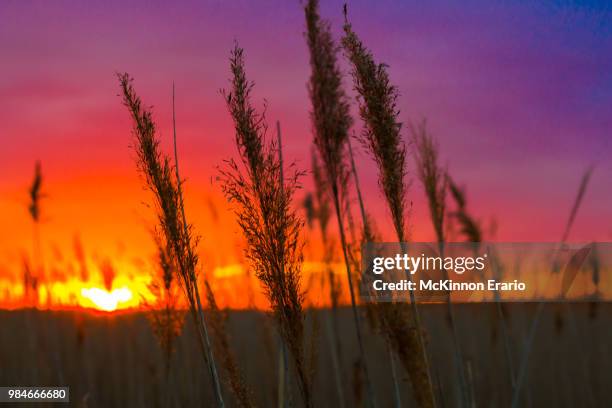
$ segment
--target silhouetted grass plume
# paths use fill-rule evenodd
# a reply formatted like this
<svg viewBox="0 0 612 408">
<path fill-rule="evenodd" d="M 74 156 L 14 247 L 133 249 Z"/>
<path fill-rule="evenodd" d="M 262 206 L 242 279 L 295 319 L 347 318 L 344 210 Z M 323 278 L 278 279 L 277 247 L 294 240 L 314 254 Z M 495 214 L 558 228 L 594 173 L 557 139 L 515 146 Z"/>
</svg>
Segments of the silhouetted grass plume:
<svg viewBox="0 0 612 408">
<path fill-rule="evenodd" d="M 440 256 L 444 256 L 446 201 L 448 186 L 447 172 L 442 169 L 439 163 L 439 153 L 437 144 L 432 135 L 428 132 L 426 122 L 422 121 L 419 125 L 412 126 L 411 131 L 418 177 L 426 194 L 429 208 L 430 216 L 438 244 Z M 458 332 L 454 310 L 449 291 L 446 295 L 447 315 L 448 321 L 451 327 L 455 361 L 459 386 L 460 397 L 459 402 L 461 406 L 469 406 L 472 402 L 472 398 L 469 394 L 469 390 L 461 346 L 458 340 Z M 448 280 L 448 271 L 442 267 L 443 278 Z"/>
<path fill-rule="evenodd" d="M 368 402 L 371 406 L 375 405 L 373 391 L 369 377 L 360 319 L 356 303 L 349 251 L 344 228 L 344 208 L 341 204 L 343 193 L 342 188 L 348 173 L 346 165 L 346 146 L 352 121 L 349 112 L 350 106 L 342 85 L 342 77 L 337 61 L 338 49 L 332 37 L 329 23 L 321 19 L 318 8 L 320 3 L 316 0 L 309 0 L 304 8 L 307 32 L 306 36 L 310 57 L 311 73 L 308 86 L 312 109 L 311 114 L 314 136 L 314 142 L 326 173 L 328 188 L 331 192 L 338 222 L 340 237 L 347 277 L 361 359 L 367 393 Z"/>
<path fill-rule="evenodd" d="M 232 77 L 232 89 L 223 93 L 235 127 L 235 142 L 239 153 L 240 163 L 230 159 L 221 170 L 223 192 L 229 202 L 233 204 L 239 225 L 247 241 L 246 256 L 257 277 L 262 284 L 273 311 L 282 338 L 293 360 L 301 393 L 306 406 L 312 406 L 311 375 L 305 356 L 304 343 L 304 316 L 302 308 L 303 296 L 300 286 L 301 269 L 303 258 L 300 234 L 304 224 L 291 206 L 294 193 L 297 188 L 300 172 L 294 171 L 287 178 L 283 176 L 282 162 L 275 141 L 266 140 L 267 125 L 264 114 L 258 114 L 251 104 L 250 95 L 253 85 L 247 79 L 244 67 L 243 51 L 237 44 L 231 53 L 230 66 Z"/>
<path fill-rule="evenodd" d="M 406 150 L 400 133 L 402 125 L 398 118 L 399 113 L 396 107 L 397 90 L 390 82 L 385 65 L 376 63 L 371 52 L 366 48 L 353 30 L 351 25 L 346 19 L 344 27 L 343 47 L 351 64 L 354 87 L 358 95 L 360 116 L 365 126 L 360 139 L 371 154 L 377 164 L 379 175 L 379 184 L 389 206 L 398 241 L 402 243 L 406 241 L 405 227 L 406 195 L 407 189 L 405 164 Z M 423 340 L 420 319 L 414 293 L 410 290 L 410 297 L 412 308 L 412 318 L 416 332 L 416 338 L 410 356 L 411 361 L 402 360 L 410 375 L 417 402 L 423 407 L 435 406 L 435 401 L 427 354 Z M 402 310 L 398 309 L 393 311 L 393 316 L 399 315 Z M 396 330 L 391 330 L 389 334 L 400 333 Z M 397 347 L 398 342 L 391 342 Z"/>
<path fill-rule="evenodd" d="M 183 203 L 182 191 L 180 187 L 182 182 L 178 176 L 177 163 L 173 165 L 171 159 L 161 151 L 151 110 L 143 107 L 140 99 L 135 92 L 128 74 L 118 74 L 124 104 L 128 109 L 132 118 L 134 128 L 136 160 L 138 168 L 144 178 L 147 187 L 153 193 L 160 231 L 170 246 L 182 287 L 188 300 L 194 321 L 198 332 L 204 358 L 210 372 L 212 385 L 217 404 L 222 407 L 224 404 L 219 380 L 201 303 L 197 278 L 198 258 L 196 247 L 198 240 L 186 218 Z"/>
</svg>

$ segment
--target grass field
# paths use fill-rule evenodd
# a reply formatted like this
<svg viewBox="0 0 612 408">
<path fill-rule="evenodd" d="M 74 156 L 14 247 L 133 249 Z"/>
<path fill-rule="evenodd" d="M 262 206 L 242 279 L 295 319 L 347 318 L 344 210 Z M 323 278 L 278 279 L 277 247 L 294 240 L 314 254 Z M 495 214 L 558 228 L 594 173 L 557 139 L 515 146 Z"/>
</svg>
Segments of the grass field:
<svg viewBox="0 0 612 408">
<path fill-rule="evenodd" d="M 90 314 L 86 312 L 46 312 L 22 310 L 0 312 L 0 385 L 69 385 L 72 406 L 105 407 L 209 406 L 214 400 L 191 321 L 187 323 L 177 343 L 168 379 L 164 376 L 163 355 L 143 313 L 107 314 Z M 557 407 L 606 406 L 612 358 L 608 345 L 612 343 L 612 304 L 547 304 L 534 344 L 522 406 L 553 406 Z M 456 317 L 470 384 L 477 407 L 508 407 L 513 394 L 496 304 L 457 306 Z M 276 406 L 278 366 L 278 339 L 269 318 L 260 312 L 238 311 L 229 313 L 228 328 L 231 344 L 257 406 Z M 434 375 L 435 392 L 440 406 L 454 406 L 457 393 L 449 331 L 443 306 L 422 306 L 423 321 L 427 331 L 426 338 Z M 363 385 L 357 365 L 358 351 L 350 308 L 338 310 L 344 397 L 348 406 L 359 406 L 363 400 Z M 376 398 L 381 407 L 393 406 L 393 387 L 389 371 L 389 363 L 382 338 L 365 329 L 364 342 Z M 319 324 L 316 350 L 318 354 L 313 390 L 314 406 L 338 406 L 325 325 Z M 505 304 L 506 321 L 515 371 L 520 350 L 536 305 Z M 414 406 L 409 382 L 400 366 L 402 406 Z M 319 323 L 328 317 L 329 310 L 307 311 L 306 327 L 310 328 L 313 316 Z M 231 393 L 225 386 L 223 392 L 228 406 L 235 406 Z M 289 386 L 291 398 L 299 405 L 297 385 Z"/>
</svg>

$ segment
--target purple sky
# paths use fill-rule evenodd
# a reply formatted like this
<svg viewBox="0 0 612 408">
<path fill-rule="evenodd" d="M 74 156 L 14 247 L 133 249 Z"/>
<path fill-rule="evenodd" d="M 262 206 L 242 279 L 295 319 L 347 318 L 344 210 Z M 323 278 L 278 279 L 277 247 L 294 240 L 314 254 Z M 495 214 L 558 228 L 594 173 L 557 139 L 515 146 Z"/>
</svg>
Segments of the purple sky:
<svg viewBox="0 0 612 408">
<path fill-rule="evenodd" d="M 218 89 L 228 85 L 228 53 L 235 39 L 245 48 L 248 76 L 257 83 L 253 93 L 259 107 L 267 99 L 269 120 L 282 122 L 287 157 L 308 168 L 311 139 L 306 87 L 309 71 L 301 4 L 297 1 L 233 1 L 153 2 L 5 1 L 0 4 L 0 93 L 4 102 L 0 114 L 0 225 L 28 221 L 19 207 L 36 159 L 42 159 L 52 200 L 66 207 L 68 198 L 53 193 L 55 184 L 74 193 L 70 198 L 83 206 L 82 217 L 65 221 L 55 213 L 56 230 L 70 224 L 69 234 L 109 234 L 104 243 L 119 239 L 87 216 L 86 208 L 105 207 L 124 228 L 141 228 L 137 217 L 116 212 L 97 195 L 79 196 L 76 191 L 95 177 L 99 191 L 115 189 L 116 183 L 137 183 L 132 156 L 129 150 L 129 122 L 117 95 L 116 71 L 128 71 L 135 79 L 135 86 L 148 104 L 154 104 L 162 135 L 170 136 L 170 94 L 172 82 L 176 82 L 180 145 L 185 172 L 193 186 L 219 191 L 208 182 L 221 160 L 235 155 L 231 123 Z M 484 222 L 497 219 L 499 240 L 559 240 L 583 171 L 590 165 L 597 165 L 571 238 L 575 240 L 612 240 L 612 173 L 610 135 L 612 128 L 612 12 L 609 5 L 561 3 L 494 2 L 484 1 L 368 1 L 349 2 L 349 13 L 354 27 L 378 60 L 388 63 L 392 81 L 400 88 L 401 119 L 407 123 L 425 118 L 440 144 L 442 157 L 454 178 L 467 187 L 470 209 Z M 371 160 L 360 152 L 358 162 L 367 204 L 382 225 L 389 217 L 377 189 L 376 172 Z M 414 205 L 414 239 L 427 240 L 433 236 L 422 191 L 415 179 L 410 192 Z M 332 21 L 335 34 L 340 35 L 342 3 L 325 1 L 321 13 Z M 18 240 L 0 240 L 0 247 L 21 245 Z"/>
</svg>

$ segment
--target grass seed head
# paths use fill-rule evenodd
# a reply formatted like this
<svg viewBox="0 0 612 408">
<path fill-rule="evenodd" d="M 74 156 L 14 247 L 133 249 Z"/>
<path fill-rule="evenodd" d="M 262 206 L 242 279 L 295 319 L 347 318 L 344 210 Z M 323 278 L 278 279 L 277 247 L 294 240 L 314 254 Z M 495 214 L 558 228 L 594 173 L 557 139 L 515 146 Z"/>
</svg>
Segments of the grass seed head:
<svg viewBox="0 0 612 408">
<path fill-rule="evenodd" d="M 417 170 L 417 174 L 424 188 L 428 201 L 430 214 L 438 242 L 444 242 L 444 226 L 446 207 L 446 194 L 448 187 L 448 178 L 446 173 L 439 165 L 438 147 L 435 141 L 427 129 L 426 122 L 422 121 L 419 125 L 411 127 Z"/>
<path fill-rule="evenodd" d="M 233 160 L 227 161 L 225 167 L 220 169 L 223 193 L 234 208 L 239 224 L 247 243 L 246 256 L 260 282 L 271 305 L 282 337 L 293 359 L 302 395 L 307 406 L 311 406 L 310 380 L 304 354 L 304 317 L 302 307 L 304 298 L 300 285 L 303 245 L 300 235 L 304 223 L 291 206 L 294 193 L 299 186 L 298 180 L 302 173 L 294 171 L 287 177 L 280 177 L 283 171 L 277 144 L 273 141 L 267 142 L 265 115 L 259 113 L 251 106 L 250 93 L 253 85 L 247 80 L 244 67 L 243 50 L 236 44 L 231 54 L 230 63 L 232 90 L 223 92 L 236 131 L 235 140 L 243 167 Z"/>
<path fill-rule="evenodd" d="M 41 191 L 43 179 L 41 165 L 40 161 L 36 161 L 35 166 L 34 179 L 33 177 L 32 183 L 29 189 L 30 203 L 28 208 L 31 216 L 34 222 L 38 222 L 40 218 L 40 203 L 43 196 Z"/>
<path fill-rule="evenodd" d="M 332 190 L 337 190 L 346 171 L 345 158 L 345 151 L 352 120 L 349 113 L 350 107 L 342 85 L 342 77 L 337 60 L 338 49 L 332 37 L 329 22 L 322 20 L 318 12 L 319 0 L 309 0 L 304 8 L 307 28 L 306 38 L 310 54 L 311 77 L 308 85 L 308 89 L 312 105 L 311 117 L 313 125 L 314 143 L 321 158 Z"/>
<path fill-rule="evenodd" d="M 401 131 L 402 125 L 398 118 L 399 112 L 396 105 L 398 94 L 397 90 L 390 82 L 386 65 L 376 63 L 372 54 L 364 45 L 353 30 L 347 19 L 344 26 L 343 48 L 352 66 L 352 77 L 359 104 L 359 112 L 364 124 L 364 129 L 359 139 L 373 157 L 379 170 L 379 183 L 388 204 L 399 240 L 403 242 L 405 235 L 405 205 L 407 185 L 405 181 L 406 175 L 405 165 L 406 149 L 401 137 Z"/>
</svg>

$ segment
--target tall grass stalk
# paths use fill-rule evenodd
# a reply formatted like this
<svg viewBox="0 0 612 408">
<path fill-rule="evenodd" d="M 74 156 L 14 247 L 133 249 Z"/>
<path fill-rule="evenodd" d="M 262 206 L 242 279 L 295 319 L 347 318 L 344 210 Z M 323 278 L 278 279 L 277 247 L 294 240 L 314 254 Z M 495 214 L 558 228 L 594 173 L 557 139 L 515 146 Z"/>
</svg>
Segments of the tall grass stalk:
<svg viewBox="0 0 612 408">
<path fill-rule="evenodd" d="M 28 192 L 30 199 L 28 210 L 33 222 L 33 256 L 32 254 L 33 264 L 34 278 L 31 282 L 38 286 L 45 285 L 47 307 L 51 307 L 52 299 L 51 300 L 52 293 L 50 287 L 50 281 L 45 276 L 45 269 L 41 238 L 41 209 L 42 199 L 45 197 L 42 191 L 42 185 L 43 179 L 41 162 L 37 160 L 35 166 L 34 176 Z M 36 289 L 34 306 L 38 306 L 38 292 Z"/>
<path fill-rule="evenodd" d="M 162 397 L 165 401 L 164 406 L 169 406 L 172 395 L 170 391 L 171 369 L 171 363 L 176 341 L 181 332 L 185 315 L 179 308 L 178 303 L 179 299 L 175 282 L 175 269 L 171 249 L 158 232 L 153 234 L 157 248 L 156 267 L 149 289 L 156 301 L 152 304 L 145 303 L 150 310 L 147 316 L 154 334 L 157 339 L 162 352 L 164 368 L 164 387 Z"/>
<path fill-rule="evenodd" d="M 217 405 L 223 407 L 224 403 L 207 327 L 205 321 L 198 287 L 197 272 L 199 260 L 196 249 L 198 238 L 194 235 L 192 226 L 188 222 L 185 214 L 180 175 L 177 161 L 176 134 L 174 130 L 175 162 L 173 166 L 171 158 L 161 151 L 151 110 L 143 107 L 140 99 L 133 88 L 131 79 L 128 74 L 118 74 L 124 104 L 132 117 L 137 166 L 144 178 L 147 187 L 153 193 L 160 231 L 171 246 L 181 284 L 189 303 L 192 316 L 197 330 L 203 357 L 211 377 L 211 382 Z"/>
<path fill-rule="evenodd" d="M 531 351 L 535 337 L 544 308 L 545 301 L 539 302 L 527 336 L 526 343 L 521 358 L 511 403 L 511 408 L 516 408 L 520 406 L 521 393 L 527 374 Z M 566 243 L 586 191 L 592 174 L 593 167 L 587 169 L 581 180 L 576 197 L 573 204 L 561 238 L 560 246 Z"/>
<path fill-rule="evenodd" d="M 42 190 L 42 181 L 43 183 L 42 169 L 40 161 L 36 161 L 35 166 L 35 170 L 33 179 L 29 189 L 30 202 L 28 208 L 31 217 L 33 222 L 33 257 L 35 265 L 36 277 L 39 278 L 42 271 L 42 255 L 40 239 L 40 226 L 41 202 L 43 197 Z"/>
<path fill-rule="evenodd" d="M 154 235 L 157 251 L 157 269 L 148 288 L 155 297 L 155 303 L 147 306 L 151 309 L 148 317 L 154 333 L 162 350 L 164 361 L 164 372 L 167 383 L 169 378 L 172 354 L 173 354 L 176 340 L 182 330 L 183 320 L 183 314 L 179 309 L 178 302 L 179 300 L 174 278 L 175 270 L 171 249 L 159 234 Z"/>
<path fill-rule="evenodd" d="M 42 183 L 43 179 L 40 161 L 36 161 L 33 180 L 28 191 L 30 199 L 28 210 L 33 222 L 33 241 L 32 266 L 26 255 L 24 255 L 23 264 L 24 302 L 26 302 L 26 306 L 35 309 L 38 305 L 38 286 L 40 282 L 40 272 L 39 268 L 41 264 L 40 224 L 40 206 L 42 195 Z M 36 315 L 35 310 L 29 310 L 24 314 L 25 322 L 29 334 L 28 339 L 29 352 L 38 361 L 40 354 L 38 348 L 38 342 L 39 334 L 35 323 Z M 38 373 L 35 371 L 32 377 L 34 381 L 38 381 Z"/>
<path fill-rule="evenodd" d="M 217 304 L 215 295 L 207 279 L 205 285 L 206 297 L 208 305 L 210 326 L 213 337 L 213 342 L 219 362 L 225 371 L 225 376 L 226 382 L 232 391 L 238 406 L 242 408 L 251 408 L 255 406 L 252 396 L 252 393 L 246 383 L 243 375 L 240 370 L 234 354 L 231 348 L 230 343 L 227 326 L 227 314 L 220 310 Z"/>
<path fill-rule="evenodd" d="M 357 338 L 369 405 L 375 407 L 375 399 L 370 379 L 364 346 L 360 318 L 356 302 L 347 243 L 340 199 L 341 189 L 346 173 L 345 150 L 352 122 L 349 112 L 349 104 L 342 86 L 342 78 L 337 61 L 337 48 L 332 37 L 329 23 L 321 19 L 318 10 L 319 0 L 309 0 L 304 8 L 307 31 L 306 35 L 310 56 L 311 75 L 309 82 L 309 91 L 312 107 L 311 118 L 313 123 L 314 141 L 327 176 L 328 186 L 332 194 L 339 230 L 342 249 L 345 264 Z"/>
<path fill-rule="evenodd" d="M 304 353 L 304 316 L 302 306 L 304 295 L 300 287 L 301 268 L 303 259 L 301 233 L 303 222 L 291 207 L 294 194 L 301 172 L 295 171 L 289 177 L 283 172 L 276 141 L 267 142 L 266 137 L 267 126 L 264 114 L 258 114 L 251 104 L 250 95 L 253 84 L 247 80 L 244 67 L 243 50 L 236 44 L 231 54 L 230 60 L 232 90 L 223 92 L 235 129 L 235 142 L 239 153 L 241 166 L 234 160 L 225 161 L 226 167 L 221 169 L 222 190 L 229 202 L 233 204 L 239 225 L 247 242 L 246 255 L 263 287 L 272 308 L 281 336 L 292 360 L 303 401 L 307 407 L 312 406 L 311 380 Z"/>
<path fill-rule="evenodd" d="M 394 394 L 395 404 L 396 408 L 400 408 L 402 407 L 400 390 L 396 365 L 395 357 L 393 349 L 391 342 L 387 340 L 386 343 L 386 347 L 388 351 L 391 373 L 393 381 L 394 389 Z"/>
<path fill-rule="evenodd" d="M 401 138 L 401 124 L 398 120 L 398 112 L 396 108 L 397 89 L 391 84 L 384 64 L 376 64 L 371 53 L 362 43 L 346 18 L 346 6 L 345 9 L 344 35 L 342 43 L 351 65 L 354 87 L 358 95 L 360 117 L 364 123 L 364 130 L 361 140 L 373 157 L 379 169 L 379 183 L 390 210 L 397 238 L 405 251 L 405 230 L 406 192 L 405 147 Z M 423 337 L 423 330 L 414 293 L 410 290 L 410 301 L 412 309 L 412 318 L 416 331 L 416 340 L 417 346 L 414 350 L 413 362 L 408 367 L 417 401 L 420 406 L 425 407 L 436 406 L 428 359 Z M 407 271 L 407 279 L 412 280 L 411 274 Z"/>
<path fill-rule="evenodd" d="M 561 243 L 565 243 L 568 239 L 571 228 L 573 226 L 574 222 L 590 180 L 593 171 L 593 167 L 589 167 L 585 172 L 581 180 L 577 194 L 566 224 L 561 240 Z"/>
<path fill-rule="evenodd" d="M 446 196 L 448 188 L 448 182 L 447 173 L 439 166 L 438 147 L 435 141 L 428 131 L 424 120 L 421 124 L 412 127 L 412 133 L 418 176 L 425 191 L 429 205 L 430 214 L 439 248 L 440 256 L 444 258 L 444 247 L 445 239 L 444 230 L 446 211 Z M 447 312 L 451 328 L 455 362 L 459 383 L 459 388 L 461 405 L 466 407 L 470 405 L 471 398 L 469 392 L 461 346 L 458 339 L 458 332 L 454 310 L 449 292 L 446 297 Z M 448 271 L 442 267 L 443 278 L 448 280 Z"/>
<path fill-rule="evenodd" d="M 466 241 L 475 244 L 475 251 L 482 244 L 483 238 L 483 233 L 480 225 L 468 212 L 465 192 L 457 185 L 448 173 L 446 176 L 450 194 L 456 205 L 456 210 L 450 214 L 458 223 L 460 227 L 460 233 L 465 237 Z M 506 314 L 503 309 L 500 299 L 499 291 L 495 291 L 496 313 L 500 323 L 504 345 L 504 351 L 508 373 L 513 391 L 514 389 L 516 380 L 514 370 L 514 365 L 512 357 L 511 343 L 506 322 Z M 495 279 L 501 280 L 502 266 L 493 248 L 487 248 Z M 484 281 L 485 276 L 481 271 L 481 276 Z"/>
<path fill-rule="evenodd" d="M 479 224 L 468 212 L 465 194 L 463 190 L 455 183 L 448 173 L 445 175 L 448 186 L 448 189 L 456 204 L 457 209 L 449 214 L 451 216 L 457 221 L 460 227 L 460 233 L 463 234 L 467 242 L 478 244 L 482 243 L 483 237 L 482 229 Z"/>
<path fill-rule="evenodd" d="M 326 317 L 326 323 L 334 372 L 334 376 L 338 403 L 341 408 L 345 406 L 343 387 L 344 382 L 341 369 L 340 336 L 340 332 L 338 326 L 338 301 L 340 288 L 331 265 L 334 254 L 334 247 L 328 232 L 328 228 L 331 215 L 331 211 L 327 186 L 324 173 L 315 150 L 311 154 L 312 160 L 311 164 L 315 188 L 314 216 L 318 222 L 323 246 L 324 260 L 326 270 L 329 284 L 329 291 L 331 307 L 330 313 Z"/>
<path fill-rule="evenodd" d="M 277 394 L 277 408 L 284 408 L 288 406 L 289 397 L 287 398 L 288 391 L 287 387 L 289 383 L 288 376 L 288 365 L 286 348 L 283 340 L 279 341 L 278 356 L 278 371 Z"/>
<path fill-rule="evenodd" d="M 402 304 L 393 304 L 393 306 L 381 306 L 376 303 L 373 307 L 378 319 L 382 324 L 383 330 L 388 332 L 384 333 L 386 346 L 389 358 L 394 389 L 395 407 L 401 407 L 401 396 L 397 371 L 395 365 L 394 346 L 402 347 L 407 345 L 406 341 L 393 342 L 390 340 L 394 337 L 392 333 L 395 332 L 397 339 L 399 334 L 405 324 L 405 320 L 398 323 L 403 327 L 395 327 L 386 312 L 392 308 L 403 308 Z M 356 189 L 362 222 L 363 234 L 362 243 L 374 242 L 375 240 L 370 221 L 366 212 L 353 153 L 352 146 L 349 138 L 348 147 L 351 167 L 351 171 Z"/>
<path fill-rule="evenodd" d="M 173 82 L 173 95 L 172 99 L 173 111 L 173 139 L 174 161 L 174 167 L 176 179 L 176 187 L 183 231 L 184 241 L 183 248 L 186 248 L 187 259 L 193 260 L 188 263 L 189 268 L 183 268 L 188 273 L 182 272 L 184 287 L 187 288 L 189 283 L 191 288 L 189 291 L 195 299 L 197 308 L 201 331 L 201 337 L 204 341 L 208 359 L 208 364 L 218 405 L 223 408 L 224 404 L 221 387 L 208 330 L 204 316 L 202 304 L 198 285 L 197 266 L 198 257 L 196 253 L 195 243 L 190 245 L 191 230 L 191 226 L 187 221 L 185 212 L 182 188 L 183 181 L 180 176 L 178 154 L 176 124 L 175 93 L 175 88 Z M 189 304 L 194 304 L 191 300 Z"/>
<path fill-rule="evenodd" d="M 289 368 L 287 352 L 287 348 L 285 342 L 281 340 L 280 345 L 280 355 L 282 367 L 282 375 L 279 375 L 279 381 L 278 406 L 281 407 L 290 406 L 290 400 L 291 394 L 290 387 Z M 280 121 L 277 121 L 276 124 L 279 167 L 279 174 L 281 194 L 284 194 L 284 166 L 283 162 L 282 139 Z M 283 253 L 285 249 L 281 247 L 281 258 Z M 284 275 L 284 266 L 282 272 Z"/>
<path fill-rule="evenodd" d="M 33 222 L 33 249 L 34 275 L 27 273 L 24 280 L 24 293 L 28 293 L 31 289 L 34 294 L 32 305 L 35 308 L 43 305 L 39 305 L 38 290 L 39 286 L 43 283 L 46 293 L 46 299 L 47 307 L 52 306 L 52 292 L 50 288 L 50 281 L 45 276 L 45 268 L 42 249 L 40 228 L 41 220 L 41 206 L 44 195 L 42 192 L 42 185 L 43 179 L 41 162 L 36 160 L 35 167 L 34 177 L 29 189 L 30 202 L 28 208 L 31 217 Z M 57 338 L 57 330 L 53 331 L 50 320 L 45 319 L 43 326 L 42 336 L 37 336 L 34 330 L 30 331 L 33 344 L 35 345 L 38 337 L 52 341 Z M 57 375 L 57 380 L 59 384 L 63 384 L 64 380 L 63 369 L 58 348 L 49 354 L 52 360 L 52 365 Z M 26 324 L 30 325 L 30 316 L 26 313 Z M 33 354 L 38 355 L 37 350 L 33 350 Z"/>
<path fill-rule="evenodd" d="M 363 235 L 365 242 L 369 242 L 373 241 L 374 237 L 371 224 L 365 209 L 365 206 L 360 186 L 360 184 L 353 153 L 352 145 L 349 138 L 348 147 L 351 167 L 351 171 L 353 178 L 357 194 L 358 201 L 360 210 L 360 214 L 362 219 Z"/>
</svg>

